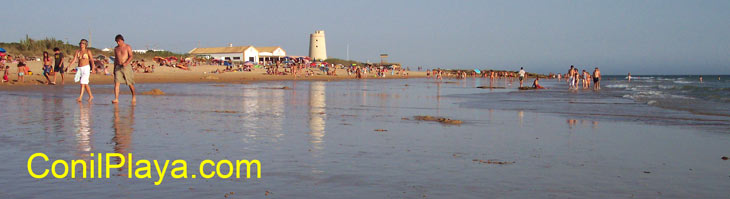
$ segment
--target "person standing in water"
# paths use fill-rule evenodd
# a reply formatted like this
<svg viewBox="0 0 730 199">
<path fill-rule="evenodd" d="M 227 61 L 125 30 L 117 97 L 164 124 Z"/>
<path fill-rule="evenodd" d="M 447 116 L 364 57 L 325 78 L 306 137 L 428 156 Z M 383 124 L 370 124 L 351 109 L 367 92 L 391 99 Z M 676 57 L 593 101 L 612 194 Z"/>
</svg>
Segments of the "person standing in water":
<svg viewBox="0 0 730 199">
<path fill-rule="evenodd" d="M 702 83 L 703 83 L 703 77 L 701 76 L 699 76 L 699 82 Z"/>
<path fill-rule="evenodd" d="M 520 87 L 523 87 L 523 83 L 525 75 L 525 71 L 524 71 L 523 67 L 521 67 L 519 73 L 518 71 L 519 75 Z"/>
<path fill-rule="evenodd" d="M 629 72 L 627 78 L 629 83 L 631 80 L 631 73 Z"/>
<path fill-rule="evenodd" d="M 133 52 L 130 45 L 126 44 L 122 35 L 118 34 L 115 38 L 115 42 L 119 45 L 114 48 L 115 55 L 114 72 L 114 83 L 115 81 L 114 91 L 115 97 L 112 103 L 118 103 L 119 91 L 119 87 L 122 82 L 128 85 L 132 94 L 132 98 L 131 102 L 134 103 L 136 102 L 136 94 L 134 84 L 132 66 L 129 65 L 133 57 Z"/>
<path fill-rule="evenodd" d="M 78 60 L 78 64 L 76 73 L 77 73 L 74 80 L 80 82 L 80 94 L 76 101 L 81 102 L 85 89 L 88 93 L 89 97 L 88 101 L 91 102 L 94 98 L 92 94 L 91 90 L 88 84 L 89 84 L 90 71 L 94 64 L 92 60 L 93 56 L 91 51 L 87 49 L 88 42 L 86 39 L 82 39 L 79 44 L 80 49 L 76 51 L 72 60 L 68 65 L 71 65 Z"/>
<path fill-rule="evenodd" d="M 593 72 L 593 76 L 594 88 L 595 90 L 599 90 L 600 89 L 600 85 L 601 75 L 600 71 L 598 67 L 596 67 Z"/>
<path fill-rule="evenodd" d="M 569 70 L 566 74 L 566 79 L 569 83 L 569 89 L 571 89 L 575 87 L 574 80 L 574 74 L 573 76 L 574 71 L 574 67 L 575 66 L 571 65 Z"/>
</svg>

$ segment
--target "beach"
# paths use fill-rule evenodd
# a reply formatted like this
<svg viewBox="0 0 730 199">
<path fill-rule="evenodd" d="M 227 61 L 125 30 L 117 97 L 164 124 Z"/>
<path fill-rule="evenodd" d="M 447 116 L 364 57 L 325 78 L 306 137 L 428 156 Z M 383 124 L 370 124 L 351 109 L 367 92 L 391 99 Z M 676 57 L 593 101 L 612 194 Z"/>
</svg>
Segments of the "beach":
<svg viewBox="0 0 730 199">
<path fill-rule="evenodd" d="M 679 118 L 707 119 L 696 114 L 663 108 L 612 93 L 623 92 L 622 80 L 606 80 L 606 88 L 599 92 L 588 90 L 568 91 L 564 82 L 545 80 L 543 84 L 550 89 L 539 91 L 519 91 L 514 80 L 478 78 L 436 80 L 424 78 L 405 79 L 373 79 L 338 81 L 254 81 L 242 84 L 209 82 L 185 83 L 139 83 L 137 90 L 161 89 L 166 95 L 139 95 L 136 105 L 123 95 L 119 104 L 110 104 L 112 84 L 91 85 L 99 92 L 93 102 L 76 103 L 77 86 L 37 86 L 41 89 L 0 91 L 0 120 L 5 121 L 0 139 L 0 153 L 6 160 L 0 168 L 1 197 L 28 197 L 49 198 L 59 195 L 71 197 L 135 197 L 226 198 L 257 197 L 280 198 L 476 198 L 493 197 L 516 198 L 724 198 L 730 185 L 730 162 L 720 158 L 729 155 L 730 136 L 723 125 L 698 125 Z M 136 159 L 185 159 L 193 163 L 208 159 L 256 159 L 261 161 L 262 178 L 196 179 L 174 179 L 169 176 L 159 185 L 153 185 L 158 178 L 136 179 L 127 177 L 128 168 L 113 169 L 111 178 L 95 179 L 35 179 L 28 176 L 26 165 L 29 156 L 36 152 L 44 152 L 53 159 L 89 159 L 89 153 L 133 153 Z M 417 116 L 432 116 L 460 120 L 461 125 L 419 120 Z M 586 115 L 595 110 L 627 110 L 622 114 Z M 37 159 L 33 169 L 49 168 L 50 164 Z M 714 116 L 712 123 L 728 123 L 728 117 Z M 585 104 L 604 104 L 598 109 L 589 108 Z M 481 89 L 475 87 L 488 85 L 497 89 Z M 672 113 L 675 117 L 655 117 Z"/>
<path fill-rule="evenodd" d="M 274 80 L 280 81 L 285 80 L 312 80 L 329 81 L 336 80 L 355 79 L 355 75 L 348 76 L 345 69 L 337 69 L 337 76 L 328 76 L 314 68 L 315 76 L 305 76 L 301 75 L 297 77 L 290 75 L 266 75 L 266 69 L 260 68 L 256 68 L 252 71 L 242 72 L 228 72 L 220 74 L 212 73 L 218 69 L 222 70 L 226 68 L 224 65 L 201 65 L 192 67 L 188 70 L 164 66 L 156 66 L 154 73 L 147 73 L 135 72 L 134 75 L 136 83 L 185 83 L 208 82 L 233 83 Z M 29 61 L 27 64 L 34 75 L 26 76 L 26 82 L 15 82 L 17 79 L 17 63 L 7 64 L 10 68 L 10 83 L 0 84 L 0 89 L 20 89 L 12 86 L 21 86 L 25 87 L 45 84 L 46 80 L 42 73 L 42 62 L 38 61 Z M 113 75 L 104 75 L 103 72 L 90 75 L 90 85 L 99 84 L 113 84 Z M 398 76 L 391 76 L 389 72 L 384 78 L 410 78 L 425 77 L 426 71 L 408 71 L 408 77 Z M 73 81 L 75 73 L 66 73 L 64 85 L 79 85 Z M 107 68 L 110 73 L 113 73 L 113 64 L 107 64 Z M 60 77 L 57 72 L 57 84 L 60 84 Z M 377 78 L 368 74 L 365 78 Z M 68 68 L 69 72 L 76 66 Z M 381 79 L 384 77 L 376 77 Z M 146 63 L 151 64 L 152 62 Z"/>
</svg>

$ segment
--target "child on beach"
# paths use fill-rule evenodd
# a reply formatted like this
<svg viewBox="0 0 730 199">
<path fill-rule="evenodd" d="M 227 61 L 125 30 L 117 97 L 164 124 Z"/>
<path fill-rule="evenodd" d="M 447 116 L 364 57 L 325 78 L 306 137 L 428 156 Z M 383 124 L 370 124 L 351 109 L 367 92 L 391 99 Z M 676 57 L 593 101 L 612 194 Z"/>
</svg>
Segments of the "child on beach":
<svg viewBox="0 0 730 199">
<path fill-rule="evenodd" d="M 9 66 L 5 66 L 3 69 L 4 73 L 3 78 L 3 83 L 5 82 L 9 82 L 9 77 L 8 79 L 9 71 Z"/>
<path fill-rule="evenodd" d="M 65 69 L 63 64 L 63 60 L 64 56 L 63 53 L 61 53 L 59 48 L 56 47 L 53 49 L 54 53 L 54 66 L 52 75 L 54 80 L 53 80 L 52 84 L 54 84 L 55 86 L 56 81 L 56 77 L 55 73 L 59 73 L 61 77 L 61 84 L 64 84 L 64 77 Z"/>
<path fill-rule="evenodd" d="M 23 62 L 19 62 L 17 66 L 18 70 L 18 77 L 17 82 L 24 82 L 24 77 L 26 73 L 26 64 Z"/>
<path fill-rule="evenodd" d="M 8 81 L 8 68 L 10 68 L 5 65 L 5 61 L 4 57 L 0 56 L 0 70 L 3 70 L 4 76 L 3 74 L 3 79 L 2 81 L 3 83 Z"/>
<path fill-rule="evenodd" d="M 50 76 L 53 72 L 53 68 L 51 65 L 51 59 L 48 53 L 49 52 L 44 51 L 42 60 L 43 62 L 43 74 L 47 81 L 46 82 L 47 86 L 49 84 L 51 84 L 50 77 Z M 54 82 L 53 84 L 55 84 Z"/>
</svg>

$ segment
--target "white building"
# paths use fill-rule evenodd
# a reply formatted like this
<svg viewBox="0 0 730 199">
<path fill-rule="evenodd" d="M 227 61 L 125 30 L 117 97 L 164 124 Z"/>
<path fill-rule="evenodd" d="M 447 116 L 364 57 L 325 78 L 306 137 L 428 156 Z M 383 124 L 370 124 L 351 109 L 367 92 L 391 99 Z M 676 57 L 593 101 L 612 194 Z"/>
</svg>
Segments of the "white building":
<svg viewBox="0 0 730 199">
<path fill-rule="evenodd" d="M 286 56 L 286 53 L 281 47 L 277 46 L 272 46 L 270 47 L 254 47 L 258 50 L 259 60 L 260 61 L 271 61 L 278 60 Z"/>
<path fill-rule="evenodd" d="M 189 53 L 194 55 L 201 56 L 208 56 L 215 59 L 224 60 L 229 59 L 233 61 L 250 61 L 254 62 L 263 61 L 278 60 L 286 56 L 286 52 L 282 48 L 277 46 L 267 47 L 241 46 L 231 46 L 229 47 L 196 48 L 192 49 Z"/>
<path fill-rule="evenodd" d="M 166 50 L 153 49 L 141 50 L 143 49 L 140 49 L 136 50 L 131 50 L 135 53 L 138 53 L 143 54 L 149 51 L 158 52 L 164 51 Z M 107 49 L 106 47 L 105 49 Z M 104 51 L 103 49 L 102 51 Z"/>
<path fill-rule="evenodd" d="M 325 35 L 324 30 L 318 30 L 314 32 L 316 33 L 310 34 L 310 38 L 309 55 L 313 60 L 326 60 L 327 58 L 326 48 Z"/>
</svg>

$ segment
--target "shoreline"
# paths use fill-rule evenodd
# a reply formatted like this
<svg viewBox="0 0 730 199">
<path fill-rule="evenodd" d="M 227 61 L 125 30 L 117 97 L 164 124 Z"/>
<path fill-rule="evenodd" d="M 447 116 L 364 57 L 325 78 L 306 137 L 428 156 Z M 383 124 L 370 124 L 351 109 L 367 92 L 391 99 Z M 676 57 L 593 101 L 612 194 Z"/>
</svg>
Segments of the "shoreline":
<svg viewBox="0 0 730 199">
<path fill-rule="evenodd" d="M 164 83 L 244 83 L 270 81 L 327 81 L 358 80 L 353 73 L 350 77 L 344 69 L 337 70 L 336 76 L 327 76 L 315 69 L 315 76 L 267 75 L 265 69 L 256 68 L 252 71 L 242 72 L 228 72 L 220 74 L 209 73 L 218 69 L 225 69 L 225 66 L 213 65 L 203 65 L 193 67 L 187 71 L 175 68 L 162 66 L 156 66 L 155 73 L 134 73 L 134 78 L 135 84 Z M 73 81 L 75 73 L 65 73 L 62 85 L 59 74 L 56 74 L 57 78 L 56 85 L 45 85 L 45 78 L 42 74 L 42 63 L 38 61 L 31 61 L 27 63 L 34 75 L 25 75 L 25 82 L 15 82 L 17 79 L 17 67 L 11 65 L 8 77 L 10 82 L 5 82 L 0 85 L 0 91 L 15 91 L 29 88 L 80 85 Z M 385 77 L 373 77 L 372 73 L 361 79 L 395 79 L 426 78 L 426 71 L 407 71 L 408 76 L 391 76 L 387 73 Z M 90 79 L 90 86 L 97 85 L 109 85 L 114 83 L 113 75 L 97 74 L 91 74 Z M 109 73 L 113 73 L 113 66 L 108 66 Z"/>
</svg>

